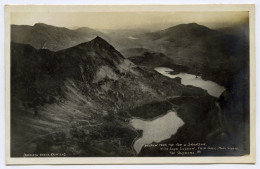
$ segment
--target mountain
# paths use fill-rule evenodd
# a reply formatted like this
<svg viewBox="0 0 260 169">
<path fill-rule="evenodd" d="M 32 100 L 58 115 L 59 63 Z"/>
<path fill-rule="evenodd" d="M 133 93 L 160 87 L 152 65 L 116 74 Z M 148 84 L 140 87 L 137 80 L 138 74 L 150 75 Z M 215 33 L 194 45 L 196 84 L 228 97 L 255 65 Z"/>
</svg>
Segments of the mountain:
<svg viewBox="0 0 260 169">
<path fill-rule="evenodd" d="M 191 23 L 189 24 L 182 24 L 159 31 L 148 33 L 143 34 L 138 36 L 138 37 L 142 38 L 146 38 L 154 41 L 155 40 L 159 40 L 161 39 L 166 41 L 175 42 L 177 41 L 178 42 L 184 41 L 183 38 L 192 39 L 201 38 L 207 36 L 211 36 L 217 34 L 218 34 L 218 32 L 214 30 L 212 30 L 204 26 L 196 24 L 197 23 Z"/>
<path fill-rule="evenodd" d="M 88 42 L 80 44 L 76 46 L 56 52 L 45 49 L 36 49 L 29 45 L 13 43 L 11 45 L 11 89 L 12 141 L 11 145 L 12 156 L 22 156 L 24 152 L 28 153 L 39 152 L 43 153 L 58 152 L 63 149 L 68 156 L 93 156 L 97 155 L 110 156 L 116 155 L 129 156 L 135 155 L 131 147 L 132 142 L 136 136 L 136 132 L 129 126 L 128 121 L 131 117 L 127 112 L 138 105 L 166 99 L 172 96 L 181 95 L 183 87 L 175 81 L 162 76 L 156 72 L 143 69 L 138 67 L 130 61 L 126 59 L 112 46 L 100 37 L 96 38 Z M 204 96 L 204 91 L 198 90 Z M 195 87 L 190 90 L 197 90 Z"/>
<path fill-rule="evenodd" d="M 176 63 L 185 65 L 191 67 L 195 66 L 201 68 L 206 64 L 212 67 L 224 66 L 223 62 L 228 58 L 234 55 L 239 58 L 242 58 L 247 51 L 246 45 L 243 37 L 238 37 L 224 34 L 218 31 L 210 29 L 204 26 L 193 23 L 188 24 L 182 24 L 163 30 L 150 33 L 144 34 L 137 36 L 138 38 L 153 41 L 153 46 L 148 45 L 147 49 L 152 49 L 156 51 L 161 52 L 173 59 Z M 210 63 L 214 59 L 214 65 Z"/>
<path fill-rule="evenodd" d="M 72 30 L 62 27 L 57 27 L 41 23 L 36 24 L 32 26 L 24 25 L 11 25 L 11 41 L 13 42 L 20 43 L 29 44 L 36 48 L 37 49 L 48 49 L 54 51 L 56 51 L 74 46 L 83 42 L 89 41 L 98 35 L 103 37 L 107 37 L 106 35 L 98 31 L 88 28 L 85 27 L 76 29 L 77 30 Z"/>
<path fill-rule="evenodd" d="M 178 143 L 180 139 L 184 142 L 195 142 L 222 143 L 229 140 L 228 123 L 224 123 L 226 115 L 216 106 L 217 99 L 210 96 L 205 90 L 195 87 L 182 85 L 179 80 L 168 78 L 145 66 L 138 66 L 126 58 L 111 45 L 99 36 L 91 41 L 79 44 L 70 48 L 55 52 L 45 49 L 36 49 L 30 45 L 26 44 L 11 43 L 11 157 L 21 157 L 26 153 L 32 154 L 47 153 L 66 153 L 66 157 L 113 157 L 118 156 L 122 157 L 138 156 L 132 146 L 137 137 L 141 137 L 141 132 L 128 124 L 134 118 L 149 120 L 159 117 L 172 110 L 176 111 L 179 117 L 184 120 L 184 124 L 169 141 L 173 144 Z M 143 148 L 139 156 L 157 156 L 155 152 Z M 236 140 L 232 140 L 231 145 L 236 145 Z M 247 150 L 238 153 L 244 154 Z M 163 157 L 169 154 L 162 154 Z"/>
<path fill-rule="evenodd" d="M 133 45 L 124 45 L 125 49 L 119 50 L 124 53 L 125 51 L 140 48 L 144 48 L 151 51 L 155 51 L 158 53 L 162 53 L 172 60 L 170 61 L 177 65 L 181 65 L 188 68 L 190 73 L 195 73 L 199 71 L 205 79 L 212 80 L 226 86 L 229 80 L 232 75 L 237 73 L 247 62 L 249 55 L 249 48 L 248 37 L 244 36 L 237 36 L 223 33 L 195 23 L 191 23 L 189 24 L 181 24 L 164 30 L 148 33 L 133 36 L 137 39 L 132 40 Z"/>
</svg>

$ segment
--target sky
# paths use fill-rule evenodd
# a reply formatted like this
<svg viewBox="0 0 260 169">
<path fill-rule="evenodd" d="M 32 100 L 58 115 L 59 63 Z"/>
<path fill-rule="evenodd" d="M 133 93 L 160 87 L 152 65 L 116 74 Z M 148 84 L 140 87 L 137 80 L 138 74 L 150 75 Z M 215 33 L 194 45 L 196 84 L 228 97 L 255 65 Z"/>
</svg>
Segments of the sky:
<svg viewBox="0 0 260 169">
<path fill-rule="evenodd" d="M 63 27 L 71 28 L 76 27 L 88 27 L 96 29 L 121 29 L 144 28 L 158 29 L 162 28 L 172 26 L 183 23 L 189 23 L 194 22 L 213 28 L 225 27 L 230 26 L 245 21 L 248 17 L 248 12 L 102 12 L 66 13 L 62 12 L 56 13 L 55 12 L 49 13 L 43 12 L 31 13 L 25 12 L 27 13 L 18 12 L 20 13 L 12 13 L 11 18 L 11 23 L 19 25 L 33 25 L 36 23 L 43 23 L 56 26 Z"/>
</svg>

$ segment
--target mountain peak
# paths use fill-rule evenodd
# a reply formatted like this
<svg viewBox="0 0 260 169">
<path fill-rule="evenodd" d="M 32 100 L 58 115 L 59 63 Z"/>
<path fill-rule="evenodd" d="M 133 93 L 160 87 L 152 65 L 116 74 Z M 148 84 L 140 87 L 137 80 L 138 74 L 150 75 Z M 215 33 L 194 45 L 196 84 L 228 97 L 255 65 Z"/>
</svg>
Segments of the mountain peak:
<svg viewBox="0 0 260 169">
<path fill-rule="evenodd" d="M 43 23 L 36 23 L 32 26 L 36 28 L 40 28 L 55 29 L 59 29 L 63 31 L 64 30 L 70 30 L 68 28 L 64 27 L 60 27 L 47 24 Z"/>
<path fill-rule="evenodd" d="M 96 41 L 106 41 L 104 39 L 99 36 L 95 36 L 97 37 L 92 40 Z"/>
<path fill-rule="evenodd" d="M 187 38 L 192 39 L 201 38 L 218 34 L 218 31 L 214 30 L 202 25 L 201 25 L 194 22 L 193 23 L 181 24 L 174 26 L 170 27 L 166 29 L 154 32 L 148 33 L 139 36 L 141 37 L 149 39 L 154 40 L 162 39 L 166 41 L 171 41 L 176 43 L 177 41 L 180 42 L 182 38 Z"/>
<path fill-rule="evenodd" d="M 195 29 L 193 28 L 198 29 L 209 29 L 209 28 L 203 25 L 198 24 L 194 22 L 192 23 L 182 24 L 168 28 L 171 29 L 180 28 L 184 28 Z"/>
<path fill-rule="evenodd" d="M 88 49 L 98 49 L 115 50 L 113 46 L 112 46 L 105 40 L 99 36 L 96 36 L 95 38 L 87 42 L 82 43 L 74 47 L 78 47 L 83 48 L 90 50 Z"/>
<path fill-rule="evenodd" d="M 184 36 L 195 37 L 200 37 L 215 34 L 218 32 L 216 31 L 211 29 L 203 25 L 202 25 L 195 23 L 190 23 L 186 24 L 182 24 L 166 29 L 167 33 L 169 33 L 173 35 L 171 36 L 178 37 Z"/>
<path fill-rule="evenodd" d="M 198 26 L 202 26 L 194 22 L 193 23 L 189 23 L 186 25 L 193 25 L 196 26 L 194 25 Z"/>
<path fill-rule="evenodd" d="M 44 23 L 36 23 L 32 26 L 52 26 Z"/>
<path fill-rule="evenodd" d="M 94 40 L 89 41 L 89 43 L 103 45 L 107 46 L 111 46 L 108 42 L 99 36 L 95 36 L 97 37 L 93 39 Z"/>
<path fill-rule="evenodd" d="M 69 50 L 73 50 L 78 49 L 83 50 L 89 52 L 93 54 L 93 52 L 101 56 L 108 58 L 112 56 L 114 56 L 113 60 L 114 59 L 118 61 L 121 59 L 125 59 L 124 58 L 120 52 L 119 52 L 111 45 L 105 40 L 99 36 L 95 36 L 97 37 L 91 40 L 92 41 L 85 42 L 73 47 L 68 49 Z M 66 48 L 65 50 L 67 50 Z M 97 56 L 96 54 L 95 56 Z"/>
<path fill-rule="evenodd" d="M 74 30 L 79 31 L 85 31 L 94 30 L 88 27 L 80 27 Z"/>
</svg>

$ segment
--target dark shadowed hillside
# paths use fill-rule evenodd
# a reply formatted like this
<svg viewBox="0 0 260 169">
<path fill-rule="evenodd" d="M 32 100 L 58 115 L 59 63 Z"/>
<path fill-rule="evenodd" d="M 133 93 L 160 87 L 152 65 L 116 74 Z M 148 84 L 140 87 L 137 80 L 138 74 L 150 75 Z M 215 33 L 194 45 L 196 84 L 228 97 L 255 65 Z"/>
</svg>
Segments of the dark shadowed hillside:
<svg viewBox="0 0 260 169">
<path fill-rule="evenodd" d="M 187 72 L 189 71 L 188 67 L 180 65 L 175 64 L 173 60 L 162 53 L 160 53 L 154 52 L 144 48 L 128 48 L 130 49 L 123 50 L 121 53 L 134 63 L 139 66 L 143 66 L 148 68 L 153 69 L 157 67 L 166 67 L 174 69 L 177 72 Z"/>
</svg>

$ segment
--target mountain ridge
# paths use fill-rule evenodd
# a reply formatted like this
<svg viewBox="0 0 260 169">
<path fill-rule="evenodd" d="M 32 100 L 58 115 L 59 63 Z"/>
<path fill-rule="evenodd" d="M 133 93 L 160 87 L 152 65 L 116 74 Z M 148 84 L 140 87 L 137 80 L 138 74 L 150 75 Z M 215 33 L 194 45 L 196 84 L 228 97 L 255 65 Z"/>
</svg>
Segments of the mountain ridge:
<svg viewBox="0 0 260 169">
<path fill-rule="evenodd" d="M 153 40 L 158 40 L 163 38 L 168 41 L 177 41 L 179 37 L 180 38 L 181 38 L 185 36 L 189 36 L 193 38 L 199 38 L 202 36 L 208 36 L 215 33 L 221 33 L 217 31 L 208 28 L 208 27 L 194 23 L 190 23 L 186 24 L 181 24 L 162 30 L 144 34 L 138 36 L 142 38 L 149 38 Z M 165 37 L 168 36 L 167 38 Z"/>
<path fill-rule="evenodd" d="M 63 49 L 65 49 L 90 40 L 96 36 L 101 36 L 107 38 L 107 36 L 101 32 L 88 28 L 89 29 L 84 28 L 83 30 L 73 30 L 63 27 L 58 27 L 42 23 L 37 23 L 32 26 L 26 25 L 11 25 L 11 41 L 14 42 L 28 44 L 32 45 L 34 48 L 39 49 L 48 49 L 53 51 L 57 51 Z"/>
</svg>

